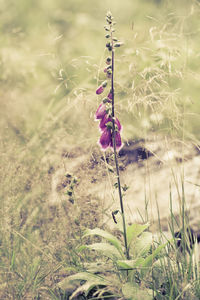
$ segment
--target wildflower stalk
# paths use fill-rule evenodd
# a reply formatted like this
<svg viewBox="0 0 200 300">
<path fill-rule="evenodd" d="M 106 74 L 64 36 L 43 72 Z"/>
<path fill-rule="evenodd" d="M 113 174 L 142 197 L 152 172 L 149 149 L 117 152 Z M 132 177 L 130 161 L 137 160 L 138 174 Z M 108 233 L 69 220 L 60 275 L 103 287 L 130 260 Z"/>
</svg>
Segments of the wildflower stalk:
<svg viewBox="0 0 200 300">
<path fill-rule="evenodd" d="M 115 116 L 114 105 L 115 105 L 114 100 L 114 56 L 116 47 L 120 47 L 122 43 L 120 43 L 116 37 L 113 37 L 113 33 L 115 30 L 113 27 L 114 24 L 112 15 L 109 11 L 106 16 L 107 25 L 104 27 L 107 33 L 105 37 L 111 41 L 106 43 L 107 50 L 113 55 L 106 58 L 106 67 L 104 70 L 108 79 L 110 79 L 110 90 L 108 96 L 104 98 L 102 102 L 99 106 L 96 112 L 95 116 L 95 120 L 100 121 L 99 128 L 101 132 L 101 136 L 99 140 L 99 144 L 103 151 L 109 148 L 112 148 L 114 152 L 114 156 L 116 171 L 117 183 L 114 185 L 118 188 L 120 203 L 121 213 L 123 224 L 123 232 L 125 248 L 126 256 L 129 260 L 129 254 L 127 240 L 126 226 L 124 210 L 123 203 L 123 198 L 121 185 L 120 178 L 118 160 L 117 153 L 122 147 L 121 137 L 120 133 L 122 129 L 122 127 L 119 121 Z M 104 91 L 107 85 L 107 79 L 97 88 L 96 93 L 97 95 L 101 95 Z"/>
<path fill-rule="evenodd" d="M 114 44 L 113 42 L 112 27 L 110 31 L 111 32 L 111 36 L 112 54 L 112 59 L 111 68 L 112 72 L 111 83 L 112 103 L 112 121 L 113 139 L 113 143 L 114 157 L 116 169 L 117 180 L 117 184 L 119 196 L 121 213 L 123 225 L 123 232 L 124 240 L 126 255 L 127 259 L 129 259 L 129 254 L 127 241 L 126 224 L 124 211 L 123 200 L 121 184 L 120 177 L 118 161 L 117 155 L 116 144 L 116 139 L 115 120 L 114 101 L 114 56 Z"/>
</svg>

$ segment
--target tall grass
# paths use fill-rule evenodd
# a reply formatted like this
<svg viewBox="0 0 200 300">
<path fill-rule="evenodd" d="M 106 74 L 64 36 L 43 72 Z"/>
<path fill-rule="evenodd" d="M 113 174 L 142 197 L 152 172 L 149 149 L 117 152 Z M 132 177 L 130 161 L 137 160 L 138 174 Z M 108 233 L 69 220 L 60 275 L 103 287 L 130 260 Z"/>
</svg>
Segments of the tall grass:
<svg viewBox="0 0 200 300">
<path fill-rule="evenodd" d="M 0 194 L 0 217 L 1 221 L 0 238 L 0 299 L 49 299 L 60 296 L 52 296 L 55 284 L 67 274 L 66 267 L 81 268 L 81 258 L 74 250 L 82 238 L 85 227 L 95 227 L 101 219 L 98 204 L 88 202 L 82 207 L 82 192 L 77 186 L 77 207 L 69 202 L 66 195 L 62 204 L 54 205 L 49 201 L 52 187 L 52 179 L 57 170 L 64 167 L 68 173 L 65 156 L 75 159 L 78 151 L 83 154 L 90 153 L 94 156 L 97 134 L 93 124 L 93 117 L 96 107 L 96 99 L 93 93 L 96 83 L 100 79 L 99 70 L 101 66 L 99 59 L 102 54 L 103 37 L 101 33 L 104 23 L 103 18 L 106 10 L 110 8 L 116 17 L 119 25 L 118 32 L 124 39 L 127 47 L 121 50 L 120 58 L 116 63 L 116 71 L 118 75 L 117 89 L 118 106 L 124 126 L 124 140 L 147 137 L 153 134 L 170 135 L 181 140 L 184 131 L 184 140 L 199 144 L 199 117 L 200 107 L 198 99 L 199 95 L 199 17 L 200 9 L 198 1 L 134 1 L 128 0 L 120 2 L 103 0 L 91 5 L 91 1 L 39 1 L 1 1 L 0 38 L 1 42 L 0 57 L 0 125 L 0 149 L 1 153 L 0 164 L 1 189 Z M 190 268 L 187 279 L 187 267 L 181 275 L 186 288 L 192 277 L 194 290 L 199 293 L 198 278 Z M 165 265 L 166 273 L 170 282 L 174 282 L 179 271 L 178 264 L 170 267 L 174 269 L 173 278 Z M 182 290 L 176 286 L 171 291 L 171 300 L 174 295 L 182 297 Z M 91 217 L 90 210 L 94 214 L 97 209 L 96 219 Z"/>
</svg>

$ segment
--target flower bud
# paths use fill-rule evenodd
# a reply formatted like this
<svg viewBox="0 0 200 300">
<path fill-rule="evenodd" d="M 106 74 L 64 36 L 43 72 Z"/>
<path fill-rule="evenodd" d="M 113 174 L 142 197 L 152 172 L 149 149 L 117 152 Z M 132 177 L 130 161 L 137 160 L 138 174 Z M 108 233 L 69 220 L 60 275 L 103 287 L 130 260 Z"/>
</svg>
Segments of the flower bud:
<svg viewBox="0 0 200 300">
<path fill-rule="evenodd" d="M 105 25 L 104 28 L 106 31 L 110 31 L 109 27 Z"/>
<path fill-rule="evenodd" d="M 123 45 L 123 43 L 119 42 L 120 43 L 116 43 L 115 42 L 114 47 L 119 47 Z"/>
<path fill-rule="evenodd" d="M 105 98 L 101 101 L 105 104 L 106 103 L 111 103 L 111 100 L 107 98 Z"/>
<path fill-rule="evenodd" d="M 110 38 L 110 35 L 108 34 L 104 36 L 107 38 Z"/>
<path fill-rule="evenodd" d="M 112 24 L 112 20 L 110 18 L 106 18 L 106 20 L 109 25 Z"/>
<path fill-rule="evenodd" d="M 109 70 L 106 75 L 108 79 L 109 77 L 109 79 L 112 78 L 112 71 Z"/>
<path fill-rule="evenodd" d="M 106 42 L 106 46 L 107 48 L 111 47 L 111 45 L 109 41 L 107 44 Z"/>
<path fill-rule="evenodd" d="M 109 79 L 112 74 L 112 69 L 110 68 L 112 68 L 110 64 L 108 67 L 104 69 L 104 73 L 106 73 L 106 74 Z"/>
<path fill-rule="evenodd" d="M 106 15 L 106 17 L 111 19 L 112 18 L 112 14 L 109 10 Z"/>
<path fill-rule="evenodd" d="M 73 193 L 71 190 L 67 190 L 66 193 L 68 196 L 72 196 L 72 192 Z"/>
<path fill-rule="evenodd" d="M 110 121 L 105 124 L 107 128 L 108 129 L 112 129 L 113 125 L 112 126 L 112 121 Z"/>
<path fill-rule="evenodd" d="M 111 57 L 107 57 L 106 62 L 106 64 L 110 65 L 112 60 Z"/>
<path fill-rule="evenodd" d="M 109 115 L 111 111 L 111 108 L 109 106 L 106 110 L 106 114 Z"/>
<path fill-rule="evenodd" d="M 115 37 L 114 36 L 113 41 L 117 42 L 115 41 L 117 41 L 119 40 Z"/>
<path fill-rule="evenodd" d="M 105 81 L 102 83 L 102 87 L 105 88 L 107 85 L 107 81 Z"/>
<path fill-rule="evenodd" d="M 104 87 L 102 85 L 98 87 L 96 91 L 97 96 L 98 95 L 100 94 L 104 91 Z"/>
<path fill-rule="evenodd" d="M 107 100 L 109 99 L 105 98 L 101 101 L 105 104 L 106 102 L 107 104 Z"/>
</svg>

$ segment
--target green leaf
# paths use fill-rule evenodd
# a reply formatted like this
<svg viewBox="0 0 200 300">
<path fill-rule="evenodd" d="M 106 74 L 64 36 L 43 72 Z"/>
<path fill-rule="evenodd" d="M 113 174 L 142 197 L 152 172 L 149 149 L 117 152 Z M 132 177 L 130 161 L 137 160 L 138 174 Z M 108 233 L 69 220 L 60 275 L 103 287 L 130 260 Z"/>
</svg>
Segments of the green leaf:
<svg viewBox="0 0 200 300">
<path fill-rule="evenodd" d="M 152 234 L 151 232 L 143 232 L 141 236 L 138 238 L 137 239 L 133 246 L 133 250 L 134 254 L 137 256 L 144 256 L 148 254 L 152 246 L 153 241 Z M 132 249 L 130 249 L 130 253 L 131 251 Z"/>
<path fill-rule="evenodd" d="M 84 293 L 86 296 L 87 298 L 87 296 L 90 291 L 91 290 L 95 287 L 103 284 L 101 283 L 103 282 L 96 280 L 98 281 L 94 280 L 96 281 L 88 281 L 82 285 L 77 288 L 70 297 L 70 300 L 74 299 L 74 298 L 78 299 L 77 298 L 79 295 Z"/>
<path fill-rule="evenodd" d="M 117 263 L 118 266 L 124 269 L 134 269 L 141 266 L 144 262 L 144 258 L 140 257 L 139 258 L 132 260 L 118 260 Z"/>
<path fill-rule="evenodd" d="M 143 269 L 141 274 L 143 275 L 141 276 L 145 276 L 146 274 L 150 269 L 150 267 L 152 267 L 155 261 L 158 260 L 159 256 L 161 253 L 162 249 L 166 246 L 168 242 L 167 243 L 159 245 L 153 252 L 153 253 L 146 258 L 145 258 L 143 263 L 142 264 Z"/>
<path fill-rule="evenodd" d="M 149 227 L 149 223 L 145 224 L 133 224 L 129 226 L 128 225 L 127 232 L 127 237 L 128 247 L 130 246 L 131 242 L 135 239 L 145 230 Z"/>
<path fill-rule="evenodd" d="M 143 289 L 136 285 L 137 284 L 131 283 L 127 283 L 122 286 L 122 292 L 125 298 L 131 300 L 152 300 L 153 294 L 152 295 L 152 290 L 148 289 Z"/>
<path fill-rule="evenodd" d="M 152 266 L 153 262 L 158 259 L 158 255 L 160 254 L 162 249 L 168 244 L 166 243 L 164 244 L 162 244 L 157 247 L 153 252 L 153 253 L 146 258 L 144 260 L 143 267 L 148 267 Z"/>
<path fill-rule="evenodd" d="M 87 249 L 87 245 L 82 245 L 78 247 L 76 251 L 78 252 L 76 253 L 78 253 L 86 249 Z"/>
<path fill-rule="evenodd" d="M 65 279 L 58 283 L 58 286 L 62 289 L 64 290 L 68 288 L 70 282 L 77 281 L 77 280 L 80 281 L 84 280 L 85 281 L 92 282 L 96 284 L 107 285 L 108 283 L 106 279 L 104 277 L 87 272 L 82 272 L 66 277 Z"/>
<path fill-rule="evenodd" d="M 99 260 L 100 261 L 96 261 L 91 263 L 84 263 L 84 266 L 88 272 L 95 273 L 99 272 L 102 273 L 109 272 L 113 267 L 113 263 L 111 262 Z"/>
<path fill-rule="evenodd" d="M 93 243 L 95 244 L 87 245 L 86 246 L 87 248 L 97 251 L 99 251 L 104 255 L 112 259 L 116 259 L 114 260 L 121 258 L 121 254 L 119 252 L 114 246 L 107 243 Z"/>
<path fill-rule="evenodd" d="M 123 249 L 121 243 L 116 237 L 106 231 L 103 230 L 98 228 L 94 228 L 96 229 L 87 229 L 85 235 L 84 233 L 84 237 L 90 235 L 96 235 L 100 236 L 104 238 L 114 246 L 115 246 L 115 247 L 124 258 Z"/>
</svg>

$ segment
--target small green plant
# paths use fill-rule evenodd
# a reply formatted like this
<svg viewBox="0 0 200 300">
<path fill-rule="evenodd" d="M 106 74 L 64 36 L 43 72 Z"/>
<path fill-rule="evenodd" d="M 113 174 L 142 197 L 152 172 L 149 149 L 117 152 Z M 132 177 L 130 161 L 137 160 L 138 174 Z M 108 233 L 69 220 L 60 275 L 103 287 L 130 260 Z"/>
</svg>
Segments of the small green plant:
<svg viewBox="0 0 200 300">
<path fill-rule="evenodd" d="M 74 275 L 68 277 L 58 285 L 64 290 L 68 287 L 69 283 L 75 281 L 84 281 L 85 283 L 79 286 L 74 292 L 71 297 L 71 299 L 83 292 L 87 297 L 95 287 L 95 296 L 102 297 L 106 295 L 113 296 L 122 296 L 128 299 L 152 299 L 153 291 L 150 287 L 149 283 L 152 271 L 155 268 L 159 269 L 160 267 L 158 261 L 163 255 L 163 248 L 167 245 L 165 244 L 159 245 L 153 241 L 152 233 L 147 231 L 149 224 L 133 224 L 127 227 L 127 245 L 129 253 L 129 259 L 126 258 L 126 251 L 121 239 L 116 237 L 112 234 L 104 230 L 97 228 L 90 230 L 89 228 L 83 237 L 93 236 L 94 235 L 102 238 L 104 241 L 95 243 L 88 245 L 83 245 L 78 248 L 80 252 L 88 249 L 96 252 L 100 254 L 99 258 L 93 263 L 85 264 L 85 270 Z"/>
</svg>

